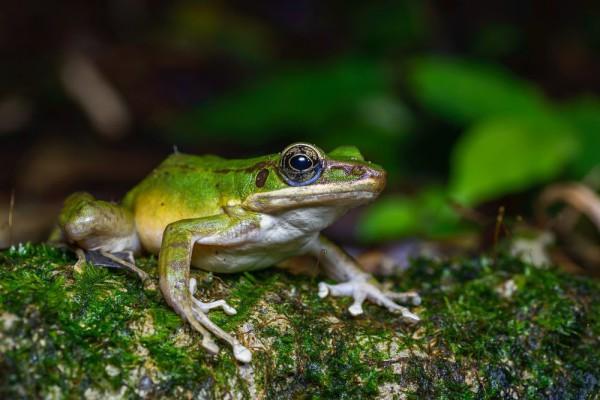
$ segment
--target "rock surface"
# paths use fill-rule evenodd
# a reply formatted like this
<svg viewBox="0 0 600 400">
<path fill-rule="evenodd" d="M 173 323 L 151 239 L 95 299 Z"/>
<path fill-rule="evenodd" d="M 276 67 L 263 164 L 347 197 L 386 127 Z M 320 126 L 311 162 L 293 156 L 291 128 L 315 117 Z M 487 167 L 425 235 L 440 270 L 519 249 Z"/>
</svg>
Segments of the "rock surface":
<svg viewBox="0 0 600 400">
<path fill-rule="evenodd" d="M 226 298 L 239 312 L 233 317 L 214 311 L 210 316 L 225 329 L 235 333 L 254 353 L 253 363 L 244 366 L 235 361 L 226 345 L 216 357 L 204 353 L 199 338 L 164 302 L 159 292 L 144 290 L 140 282 L 120 271 L 87 266 L 77 273 L 72 267 L 73 255 L 45 245 L 21 245 L 0 253 L 0 398 L 204 398 L 227 399 L 262 398 L 556 398 L 595 399 L 600 391 L 600 283 L 547 269 L 534 268 L 509 257 L 487 258 L 441 263 L 419 260 L 402 276 L 386 279 L 385 283 L 395 290 L 419 290 L 425 302 L 415 310 L 424 320 L 416 326 L 407 326 L 397 317 L 371 305 L 365 307 L 366 314 L 355 319 L 348 315 L 349 299 L 317 298 L 317 278 L 295 276 L 276 270 L 228 276 L 196 275 L 203 299 Z M 156 259 L 148 258 L 137 261 L 147 272 L 155 274 Z"/>
</svg>

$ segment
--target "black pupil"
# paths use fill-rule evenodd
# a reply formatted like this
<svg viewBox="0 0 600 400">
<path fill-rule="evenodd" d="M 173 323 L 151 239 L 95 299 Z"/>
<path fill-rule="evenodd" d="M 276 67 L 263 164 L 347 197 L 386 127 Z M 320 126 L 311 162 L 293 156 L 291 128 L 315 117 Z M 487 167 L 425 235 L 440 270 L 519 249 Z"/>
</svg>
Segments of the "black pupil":
<svg viewBox="0 0 600 400">
<path fill-rule="evenodd" d="M 295 156 L 291 158 L 290 163 L 291 167 L 297 170 L 302 171 L 306 170 L 312 167 L 312 161 L 305 155 L 299 154 L 301 155 L 295 155 Z"/>
</svg>

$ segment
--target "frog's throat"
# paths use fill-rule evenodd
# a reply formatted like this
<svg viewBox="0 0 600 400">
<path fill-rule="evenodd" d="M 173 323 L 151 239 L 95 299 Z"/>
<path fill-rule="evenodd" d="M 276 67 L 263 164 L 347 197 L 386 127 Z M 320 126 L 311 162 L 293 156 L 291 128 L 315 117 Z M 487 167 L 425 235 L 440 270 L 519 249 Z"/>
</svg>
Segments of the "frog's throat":
<svg viewBox="0 0 600 400">
<path fill-rule="evenodd" d="M 356 183 L 340 185 L 339 183 L 318 184 L 309 186 L 297 187 L 291 187 L 264 193 L 255 193 L 246 198 L 242 205 L 244 209 L 257 212 L 274 212 L 297 208 L 331 205 L 338 207 L 351 208 L 367 203 L 375 199 L 379 194 L 383 188 L 381 181 L 374 179 L 366 179 Z"/>
</svg>

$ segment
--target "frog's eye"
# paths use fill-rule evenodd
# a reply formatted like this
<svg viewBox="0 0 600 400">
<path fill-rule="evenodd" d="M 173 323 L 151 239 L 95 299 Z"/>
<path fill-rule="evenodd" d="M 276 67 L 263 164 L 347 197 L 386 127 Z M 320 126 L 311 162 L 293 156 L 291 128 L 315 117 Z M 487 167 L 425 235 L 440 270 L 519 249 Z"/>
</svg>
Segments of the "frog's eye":
<svg viewBox="0 0 600 400">
<path fill-rule="evenodd" d="M 308 185 L 316 181 L 321 175 L 323 168 L 323 158 L 320 151 L 312 145 L 301 143 L 289 145 L 281 154 L 281 158 L 279 168 L 281 174 L 288 184 L 292 186 L 301 186 Z"/>
</svg>

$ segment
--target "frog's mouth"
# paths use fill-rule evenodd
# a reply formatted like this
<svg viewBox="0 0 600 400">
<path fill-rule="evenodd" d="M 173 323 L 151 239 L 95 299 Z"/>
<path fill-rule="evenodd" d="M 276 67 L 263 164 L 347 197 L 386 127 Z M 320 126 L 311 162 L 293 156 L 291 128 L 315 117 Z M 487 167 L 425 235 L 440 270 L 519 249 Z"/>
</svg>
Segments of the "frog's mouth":
<svg viewBox="0 0 600 400">
<path fill-rule="evenodd" d="M 290 187 L 268 192 L 251 194 L 243 203 L 243 207 L 248 210 L 258 212 L 276 212 L 291 209 L 308 207 L 329 206 L 351 208 L 367 203 L 375 199 L 385 187 L 385 174 L 379 177 L 371 177 L 353 182 L 335 183 L 316 183 L 312 185 L 299 187 Z"/>
</svg>

